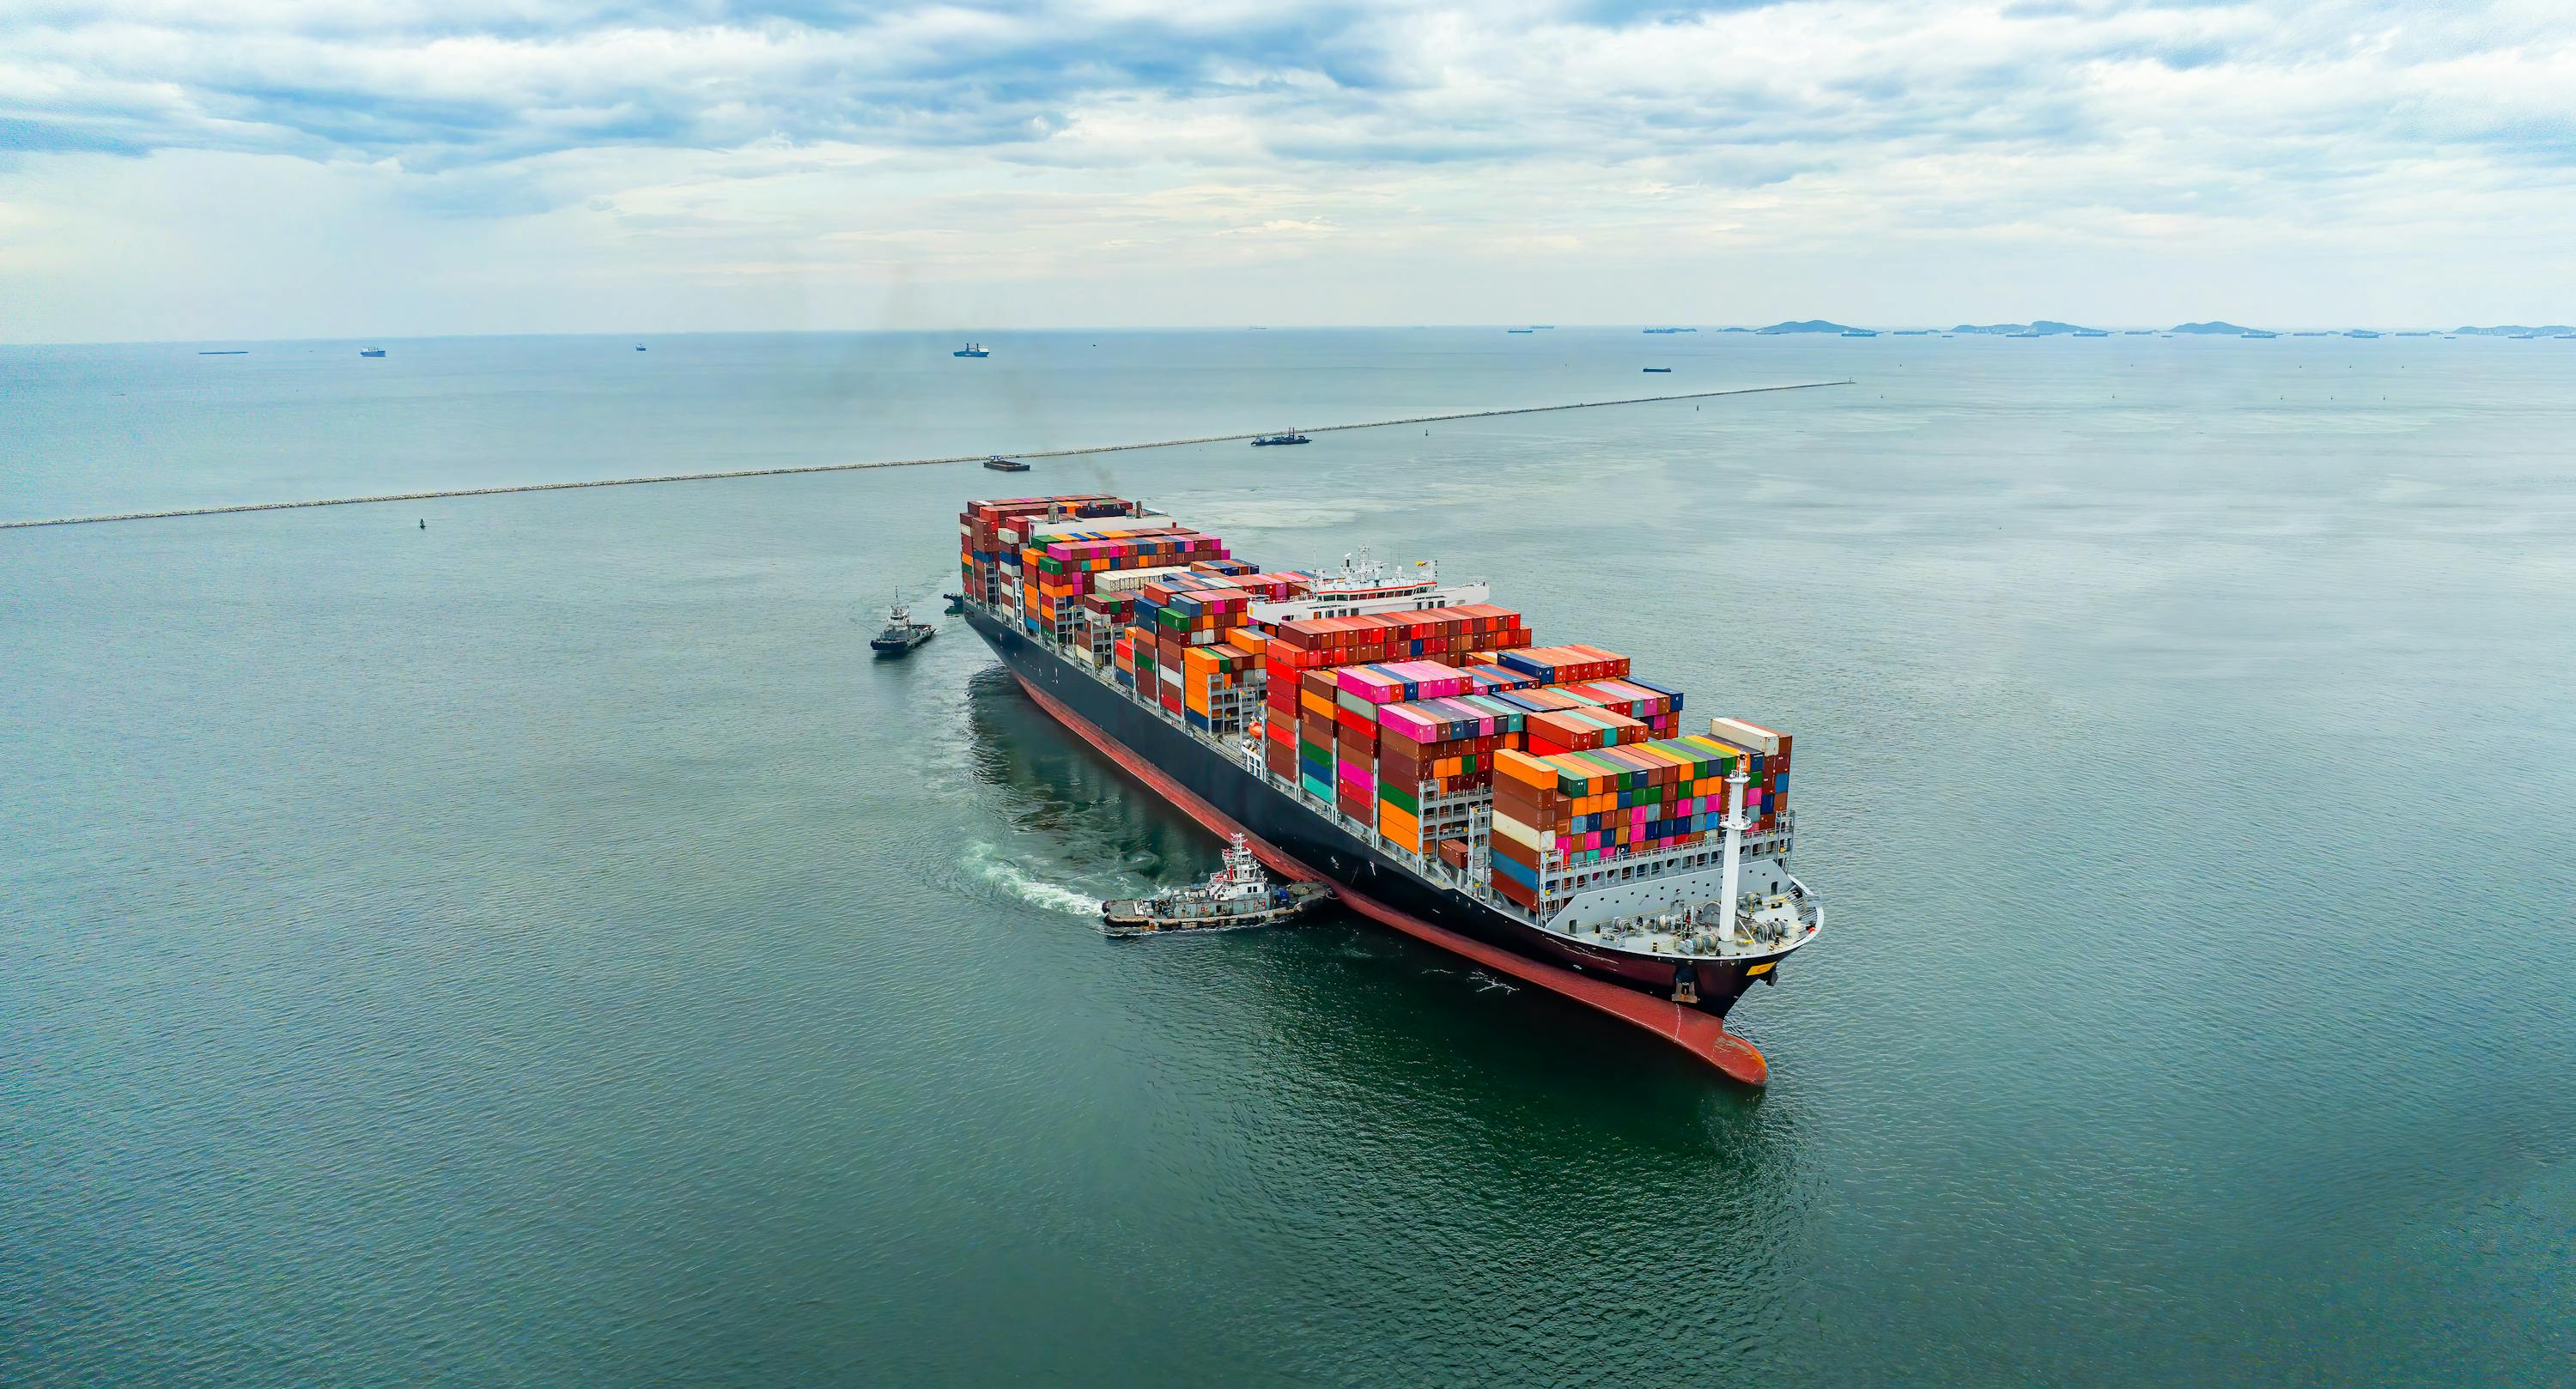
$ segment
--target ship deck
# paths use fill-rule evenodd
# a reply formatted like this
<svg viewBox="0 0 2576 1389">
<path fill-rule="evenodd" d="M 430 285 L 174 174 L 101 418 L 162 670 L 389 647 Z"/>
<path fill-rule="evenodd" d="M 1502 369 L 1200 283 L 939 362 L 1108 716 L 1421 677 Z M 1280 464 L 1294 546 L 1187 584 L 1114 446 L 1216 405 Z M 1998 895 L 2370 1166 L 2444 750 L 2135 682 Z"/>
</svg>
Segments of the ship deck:
<svg viewBox="0 0 2576 1389">
<path fill-rule="evenodd" d="M 1805 944 L 1822 929 L 1822 906 L 1800 884 L 1781 909 L 1740 916 L 1734 938 L 1720 938 L 1707 916 L 1689 920 L 1667 915 L 1627 918 L 1564 930 L 1493 890 L 1491 884 L 1450 866 L 1435 855 L 1410 852 L 1378 836 L 1374 827 L 1344 814 L 1338 806 L 1269 771 L 1258 745 L 1245 737 L 1195 728 L 1155 702 L 1139 699 L 1110 673 L 1071 650 L 1032 636 L 1030 640 L 1057 658 L 1061 664 L 1092 679 L 1135 708 L 1226 759 L 1269 788 L 1325 818 L 1379 852 L 1400 862 L 1428 884 L 1469 897 L 1480 905 L 1531 928 L 1595 949 L 1686 959 L 1738 961 L 1784 956 Z M 980 604 L 990 620 L 1017 630 L 1015 617 Z M 1756 842 L 1747 840 L 1747 852 L 1759 852 Z"/>
</svg>

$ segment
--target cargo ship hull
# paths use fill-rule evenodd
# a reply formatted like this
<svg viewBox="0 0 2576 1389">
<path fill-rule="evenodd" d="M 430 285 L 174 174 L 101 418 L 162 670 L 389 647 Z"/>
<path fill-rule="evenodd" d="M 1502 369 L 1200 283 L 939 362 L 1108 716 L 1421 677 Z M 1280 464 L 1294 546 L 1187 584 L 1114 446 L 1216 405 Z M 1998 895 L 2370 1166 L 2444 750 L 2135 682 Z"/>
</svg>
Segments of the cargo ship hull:
<svg viewBox="0 0 2576 1389">
<path fill-rule="evenodd" d="M 1333 882 L 1349 905 L 1387 924 L 1668 1036 L 1744 1080 L 1760 1083 L 1760 1054 L 1724 1030 L 1722 1019 L 1750 982 L 1748 974 L 1777 962 L 1745 959 L 1645 957 L 1596 950 L 1517 920 L 1465 894 L 1432 883 L 1309 806 L 980 607 L 969 603 L 964 616 L 1020 683 L 1048 712 L 1174 804 L 1216 829 L 1241 828 L 1279 871 Z M 1694 1002 L 1675 1002 L 1676 993 L 1696 993 Z"/>
</svg>

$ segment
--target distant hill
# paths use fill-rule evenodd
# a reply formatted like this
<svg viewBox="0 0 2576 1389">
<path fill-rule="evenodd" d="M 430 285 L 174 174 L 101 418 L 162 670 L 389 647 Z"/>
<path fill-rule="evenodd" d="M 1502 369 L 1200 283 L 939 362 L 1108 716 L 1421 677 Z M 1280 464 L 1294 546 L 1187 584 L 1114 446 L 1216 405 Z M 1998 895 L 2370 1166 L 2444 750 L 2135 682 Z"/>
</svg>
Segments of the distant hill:
<svg viewBox="0 0 2576 1389">
<path fill-rule="evenodd" d="M 1762 335 L 1777 335 L 1807 333 L 1842 333 L 1850 330 L 1848 326 L 1824 320 L 1803 320 L 1799 321 L 1786 321 L 1753 330 Z"/>
<path fill-rule="evenodd" d="M 2177 324 L 2171 331 L 2177 333 L 2239 335 L 2254 330 L 2224 321 L 2212 321 Z"/>
<path fill-rule="evenodd" d="M 2576 327 L 2560 324 L 2541 326 L 2506 325 L 2482 327 L 2463 326 L 2453 330 L 2454 335 L 2469 336 L 2503 336 L 2508 337 L 2524 335 L 2553 336 L 2576 332 Z"/>
<path fill-rule="evenodd" d="M 2038 320 L 2027 324 L 1958 325 L 1949 331 L 1955 334 L 1964 333 L 2003 335 L 2030 333 L 2049 335 L 2099 331 L 2068 323 L 2051 320 Z"/>
</svg>

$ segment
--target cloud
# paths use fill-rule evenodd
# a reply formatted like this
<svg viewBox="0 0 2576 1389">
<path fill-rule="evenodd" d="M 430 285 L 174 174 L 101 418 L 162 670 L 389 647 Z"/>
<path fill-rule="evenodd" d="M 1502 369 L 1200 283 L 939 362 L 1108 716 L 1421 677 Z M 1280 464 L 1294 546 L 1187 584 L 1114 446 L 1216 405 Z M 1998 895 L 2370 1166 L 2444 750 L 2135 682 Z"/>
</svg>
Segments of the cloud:
<svg viewBox="0 0 2576 1389">
<path fill-rule="evenodd" d="M 2530 252 L 2529 226 L 2565 220 L 2576 179 L 2576 17 L 2558 0 L 2497 0 L 2438 8 L 2370 0 L 2218 2 L 1838 0 L 1703 4 L 1512 0 L 1489 4 L 1092 0 L 981 4 L 256 0 L 213 6 L 179 0 L 24 0 L 0 13 L 0 198 L 21 226 L 79 226 L 82 182 L 148 203 L 150 180 L 110 178 L 105 161 L 237 160 L 300 163 L 296 192 L 386 217 L 531 225 L 515 235 L 580 248 L 607 274 L 863 276 L 885 272 L 1024 285 L 1139 266 L 1226 268 L 1263 255 L 1384 274 L 1425 248 L 1559 267 L 1571 245 L 1608 267 L 1675 253 L 1839 257 L 1845 268 L 1948 239 L 2222 255 L 2252 239 L 2393 256 L 2439 231 L 2467 258 Z M 41 257 L 57 268 L 82 261 L 69 245 Z"/>
</svg>

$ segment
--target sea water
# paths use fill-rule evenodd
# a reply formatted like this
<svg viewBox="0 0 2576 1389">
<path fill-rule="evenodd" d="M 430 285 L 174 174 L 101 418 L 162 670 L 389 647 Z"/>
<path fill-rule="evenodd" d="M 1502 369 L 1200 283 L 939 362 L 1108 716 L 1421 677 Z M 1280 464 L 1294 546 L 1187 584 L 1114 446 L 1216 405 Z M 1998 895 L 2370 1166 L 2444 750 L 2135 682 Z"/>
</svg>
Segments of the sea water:
<svg viewBox="0 0 2576 1389">
<path fill-rule="evenodd" d="M 1046 461 L 1022 477 L 944 466 L 0 532 L 0 1381 L 14 1385 L 999 1384 L 2535 1385 L 2576 1364 L 2576 712 L 2576 352 L 2568 344 L 2425 340 L 1762 339 L 1567 329 L 998 335 L 983 362 L 925 335 L 400 341 L 379 361 L 338 343 L 0 349 L 0 518 L 1117 442 L 1638 394 L 1850 378 L 1821 390 Z M 1277 567 L 1331 562 L 1356 546 L 1490 580 L 1547 640 L 1595 641 L 1691 700 L 1798 734 L 1799 873 L 1828 897 L 1828 930 L 1733 1015 L 1773 1065 L 1768 1092 L 1740 1090 L 1650 1038 L 1346 916 L 1195 941 L 1104 943 L 1086 904 L 1207 872 L 1219 846 L 1049 723 L 956 621 L 907 661 L 865 651 L 897 589 L 937 606 L 967 497 L 1092 489 L 1147 497 Z"/>
</svg>

